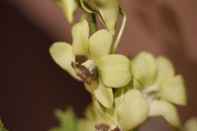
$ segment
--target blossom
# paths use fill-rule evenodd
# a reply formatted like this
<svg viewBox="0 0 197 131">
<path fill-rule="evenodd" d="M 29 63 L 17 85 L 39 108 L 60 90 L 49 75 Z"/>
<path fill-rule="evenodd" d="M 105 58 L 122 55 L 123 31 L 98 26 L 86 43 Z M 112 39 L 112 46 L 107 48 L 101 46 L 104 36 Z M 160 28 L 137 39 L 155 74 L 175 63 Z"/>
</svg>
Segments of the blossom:
<svg viewBox="0 0 197 131">
<path fill-rule="evenodd" d="M 115 32 L 115 28 L 119 14 L 119 0 L 87 0 L 89 1 L 85 0 L 80 0 L 81 5 L 83 9 L 84 9 L 88 12 L 91 13 L 95 13 L 99 14 L 102 18 L 101 19 L 104 23 L 108 29 L 114 33 Z"/>
<path fill-rule="evenodd" d="M 120 125 L 127 130 L 132 129 L 138 126 L 148 118 L 146 117 L 160 116 L 164 117 L 170 124 L 176 127 L 180 125 L 180 122 L 178 114 L 176 110 L 175 104 L 178 105 L 186 105 L 186 96 L 184 84 L 183 79 L 180 75 L 176 75 L 173 67 L 169 60 L 163 57 L 154 58 L 150 53 L 142 52 L 133 59 L 131 63 L 131 69 L 133 77 L 133 83 L 124 89 L 120 89 L 116 98 L 116 110 Z"/>
<path fill-rule="evenodd" d="M 197 131 L 197 118 L 192 118 L 188 120 L 187 120 L 185 124 L 184 123 L 184 127 L 183 131 Z"/>
<path fill-rule="evenodd" d="M 78 0 L 56 0 L 57 5 L 63 10 L 64 14 L 68 21 L 68 22 L 72 23 L 73 21 L 74 14 L 78 6 L 77 1 Z"/>
<path fill-rule="evenodd" d="M 112 88 L 119 88 L 123 87 L 129 83 L 131 79 L 130 66 L 130 60 L 126 57 L 122 55 L 116 54 L 111 54 L 111 48 L 113 45 L 113 39 L 112 34 L 108 31 L 104 29 L 99 30 L 92 34 L 89 38 L 89 29 L 88 22 L 83 18 L 81 21 L 73 26 L 72 31 L 73 42 L 72 45 L 65 42 L 57 42 L 52 45 L 50 49 L 50 53 L 55 62 L 63 69 L 76 79 L 84 82 L 87 89 L 104 107 L 110 108 L 113 104 L 113 95 Z"/>
</svg>

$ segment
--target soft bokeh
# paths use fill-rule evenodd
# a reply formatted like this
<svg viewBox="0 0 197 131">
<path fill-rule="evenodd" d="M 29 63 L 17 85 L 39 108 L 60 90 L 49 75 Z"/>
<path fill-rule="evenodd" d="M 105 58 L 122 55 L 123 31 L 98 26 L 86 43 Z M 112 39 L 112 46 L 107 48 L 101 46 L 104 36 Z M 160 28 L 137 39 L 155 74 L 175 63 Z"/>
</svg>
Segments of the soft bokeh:
<svg viewBox="0 0 197 131">
<path fill-rule="evenodd" d="M 54 63 L 50 57 L 48 50 L 49 46 L 56 40 L 64 40 L 71 41 L 70 34 L 70 27 L 63 17 L 63 13 L 53 4 L 52 0 L 0 0 L 0 35 L 2 59 L 2 76 L 0 90 L 0 115 L 5 122 L 8 128 L 13 131 L 45 131 L 52 126 L 57 124 L 52 112 L 56 108 L 64 108 L 64 105 L 72 105 L 77 113 L 81 115 L 89 100 L 88 95 L 83 88 L 82 84 L 77 82 L 71 78 Z M 197 116 L 197 87 L 197 44 L 197 25 L 197 0 L 122 0 L 122 5 L 125 9 L 128 15 L 128 20 L 127 27 L 120 46 L 120 52 L 128 55 L 132 57 L 139 51 L 146 50 L 155 53 L 156 55 L 161 54 L 170 58 L 174 63 L 177 69 L 177 73 L 183 74 L 186 81 L 188 94 L 189 98 L 188 107 L 179 107 L 183 121 L 187 119 L 191 116 Z M 144 131 L 165 131 L 170 129 L 163 120 L 158 118 L 149 120 L 142 129 Z"/>
</svg>

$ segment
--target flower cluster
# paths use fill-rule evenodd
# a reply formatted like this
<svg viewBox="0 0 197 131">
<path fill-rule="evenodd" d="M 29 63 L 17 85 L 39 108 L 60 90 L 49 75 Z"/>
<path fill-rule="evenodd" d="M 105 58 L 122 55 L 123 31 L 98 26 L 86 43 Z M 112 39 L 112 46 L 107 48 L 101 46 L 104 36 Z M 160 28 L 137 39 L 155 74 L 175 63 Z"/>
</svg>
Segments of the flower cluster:
<svg viewBox="0 0 197 131">
<path fill-rule="evenodd" d="M 88 131 L 93 131 L 94 127 L 98 131 L 119 131 L 123 130 L 126 131 L 131 130 L 137 127 L 149 117 L 157 116 L 161 116 L 172 125 L 176 127 L 180 127 L 180 120 L 175 105 L 186 105 L 186 93 L 182 76 L 175 74 L 174 68 L 170 61 L 166 58 L 161 56 L 156 58 L 149 53 L 145 52 L 140 53 L 135 57 L 131 59 L 123 55 L 114 52 L 114 44 L 116 35 L 115 35 L 117 19 L 120 13 L 119 3 L 118 0 L 59 0 L 58 3 L 64 10 L 67 19 L 71 22 L 73 22 L 74 13 L 79 6 L 86 12 L 98 16 L 107 28 L 105 29 L 98 29 L 92 33 L 90 25 L 91 25 L 93 21 L 89 22 L 86 17 L 82 17 L 80 21 L 72 26 L 72 36 L 73 40 L 72 44 L 64 42 L 55 42 L 50 48 L 50 53 L 55 62 L 63 69 L 76 79 L 83 82 L 85 87 L 92 97 L 92 103 L 88 108 L 86 114 L 87 118 L 80 121 L 81 129 Z"/>
</svg>

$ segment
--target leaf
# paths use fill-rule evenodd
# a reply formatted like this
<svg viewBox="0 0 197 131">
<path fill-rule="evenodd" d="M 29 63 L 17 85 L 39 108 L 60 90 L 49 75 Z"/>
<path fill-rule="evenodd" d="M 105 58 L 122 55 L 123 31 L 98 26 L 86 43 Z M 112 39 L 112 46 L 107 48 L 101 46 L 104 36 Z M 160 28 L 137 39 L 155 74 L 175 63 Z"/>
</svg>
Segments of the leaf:
<svg viewBox="0 0 197 131">
<path fill-rule="evenodd" d="M 68 19 L 69 23 L 72 23 L 74 18 L 73 19 L 74 15 L 75 10 L 76 12 L 77 6 L 78 8 L 77 1 L 75 0 L 56 0 L 57 5 L 62 8 L 62 9 L 64 12 L 66 18 Z"/>
<path fill-rule="evenodd" d="M 165 83 L 163 83 L 160 91 L 159 94 L 161 97 L 161 98 L 166 100 L 175 104 L 182 105 L 186 105 L 187 101 L 186 91 L 183 78 L 179 75 L 179 76 L 174 77 L 165 81 Z"/>
<path fill-rule="evenodd" d="M 96 59 L 109 54 L 110 53 L 113 39 L 112 34 L 106 30 L 102 29 L 103 30 L 100 30 L 94 33 L 90 38 L 90 43 L 89 48 L 91 57 L 94 59 Z"/>
<path fill-rule="evenodd" d="M 111 108 L 113 104 L 113 95 L 112 88 L 109 88 L 107 87 L 100 81 L 98 86 L 96 90 L 95 89 L 94 94 L 96 98 L 103 106 L 107 108 Z"/>
<path fill-rule="evenodd" d="M 108 87 L 116 88 L 120 88 L 127 85 L 130 82 L 131 78 L 130 67 L 130 62 L 128 58 L 122 55 L 108 55 L 101 58 L 97 61 L 97 64 L 101 78 L 104 84 Z"/>
<path fill-rule="evenodd" d="M 73 45 L 73 51 L 75 55 L 84 55 L 88 56 L 89 54 L 88 49 L 89 51 L 89 26 L 87 20 L 83 19 L 79 22 L 80 23 L 75 24 L 72 29 Z"/>
<path fill-rule="evenodd" d="M 176 107 L 168 102 L 160 100 L 154 100 L 156 101 L 152 101 L 150 107 L 150 114 L 148 115 L 153 116 L 161 116 L 168 122 L 172 125 L 176 127 L 178 127 L 180 125 L 180 121 L 179 116 L 177 112 Z"/>
<path fill-rule="evenodd" d="M 146 101 L 144 97 L 139 91 L 135 89 L 130 89 L 132 90 L 127 91 L 123 98 L 123 99 L 120 105 L 119 105 L 117 110 L 118 120 L 121 126 L 124 130 L 129 130 L 133 129 L 138 126 L 145 121 L 148 115 L 149 109 L 148 103 Z"/>
<path fill-rule="evenodd" d="M 134 87 L 137 88 L 144 88 L 152 84 L 153 84 L 154 80 L 155 80 L 157 68 L 156 67 L 156 63 L 154 57 L 150 54 L 146 52 L 143 52 L 139 54 L 133 59 L 131 63 L 132 63 L 132 70 L 133 76 L 135 80 L 135 82 L 140 82 L 140 84 L 139 83 L 134 84 Z M 137 84 L 138 86 L 136 86 Z M 142 85 L 140 86 L 138 85 Z"/>
<path fill-rule="evenodd" d="M 80 78 L 76 75 L 76 74 L 72 66 L 71 67 L 71 63 L 74 61 L 74 57 L 73 53 L 72 48 L 68 43 L 62 42 L 57 42 L 55 43 L 51 46 L 49 50 L 50 54 L 55 62 L 63 69 L 66 71 L 75 78 L 78 79 Z"/>
</svg>

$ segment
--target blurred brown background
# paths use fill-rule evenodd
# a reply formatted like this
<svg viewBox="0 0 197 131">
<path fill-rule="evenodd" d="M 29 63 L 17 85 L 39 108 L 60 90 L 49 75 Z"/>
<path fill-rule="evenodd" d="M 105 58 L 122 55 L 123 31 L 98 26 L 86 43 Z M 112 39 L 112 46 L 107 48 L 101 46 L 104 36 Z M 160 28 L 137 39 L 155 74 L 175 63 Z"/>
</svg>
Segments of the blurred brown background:
<svg viewBox="0 0 197 131">
<path fill-rule="evenodd" d="M 0 98 L 0 115 L 6 124 L 10 131 L 45 131 L 52 126 L 57 124 L 52 112 L 56 108 L 64 108 L 64 105 L 71 105 L 80 116 L 89 100 L 89 96 L 84 90 L 82 84 L 75 81 L 71 78 L 57 66 L 53 62 L 50 57 L 48 51 L 49 46 L 56 40 L 71 40 L 69 32 L 70 29 L 61 12 L 53 3 L 52 0 L 0 0 L 0 41 L 2 57 L 1 62 L 2 69 L 1 73 Z M 123 5 L 128 14 L 128 24 L 123 38 L 121 42 L 120 52 L 132 56 L 140 51 L 145 50 L 155 53 L 157 55 L 164 55 L 169 57 L 174 63 L 177 68 L 177 72 L 183 74 L 186 80 L 189 99 L 188 107 L 179 107 L 183 121 L 191 116 L 197 116 L 197 38 L 197 0 L 122 0 Z M 153 119 L 145 125 L 142 129 L 148 131 L 169 130 L 164 121 L 162 120 L 157 121 Z"/>
</svg>

